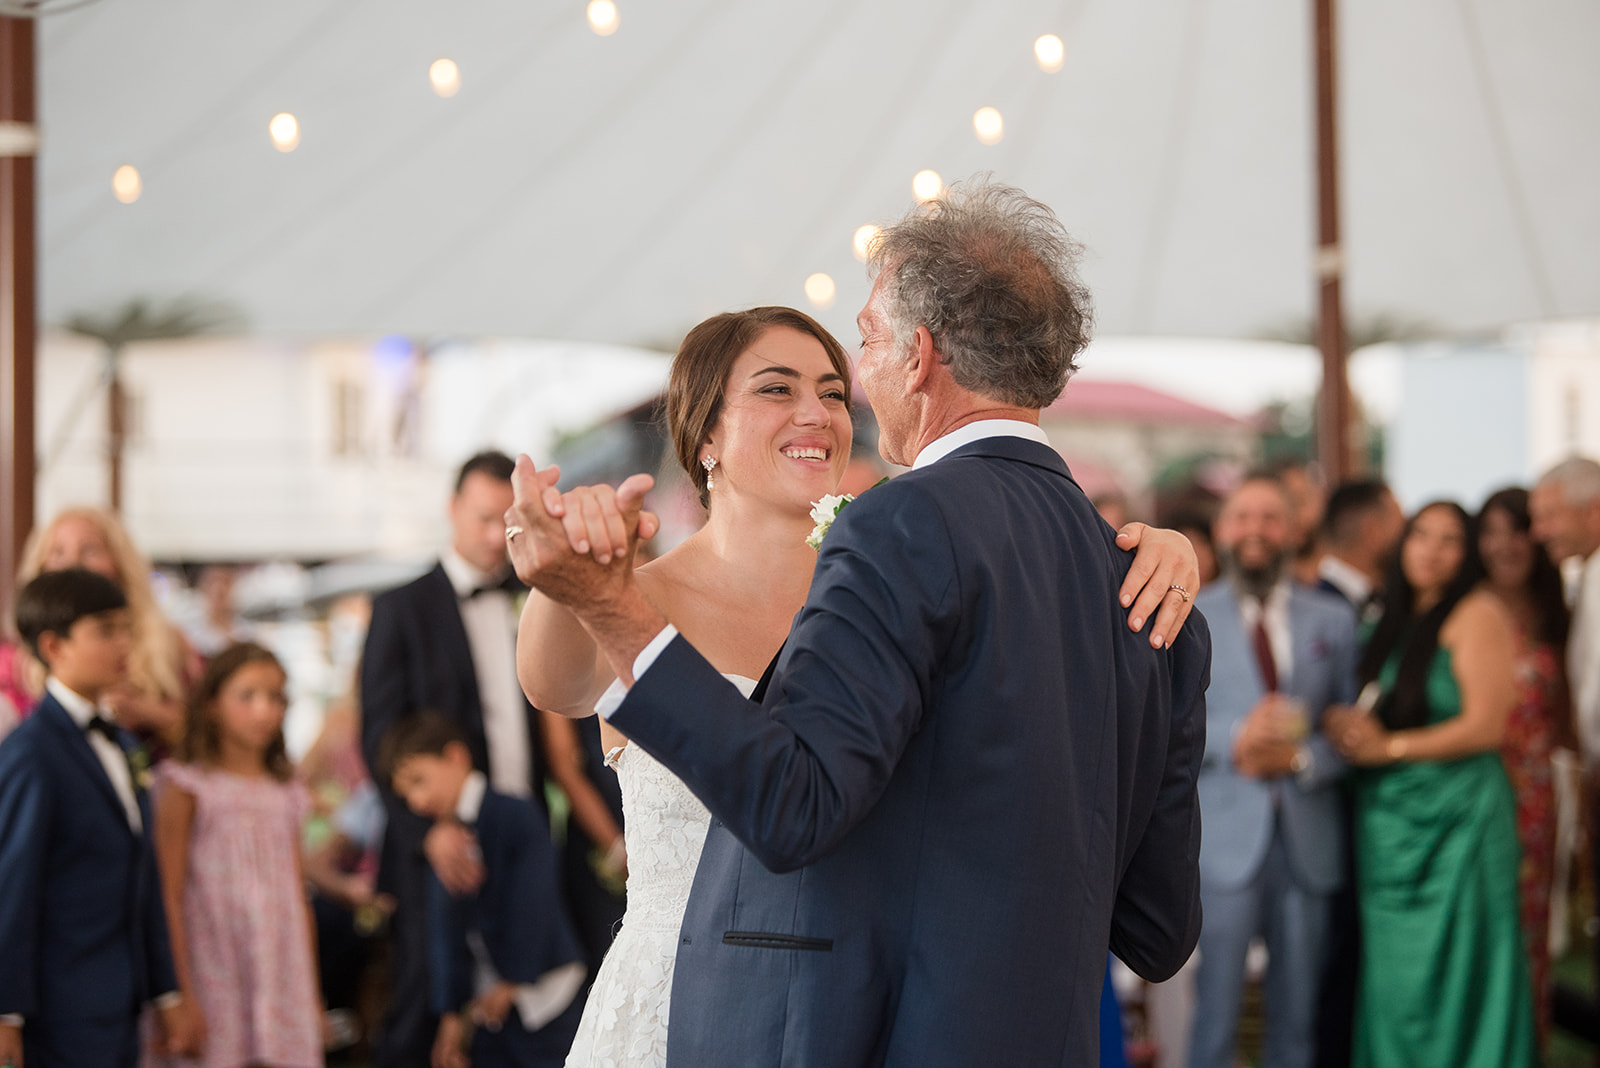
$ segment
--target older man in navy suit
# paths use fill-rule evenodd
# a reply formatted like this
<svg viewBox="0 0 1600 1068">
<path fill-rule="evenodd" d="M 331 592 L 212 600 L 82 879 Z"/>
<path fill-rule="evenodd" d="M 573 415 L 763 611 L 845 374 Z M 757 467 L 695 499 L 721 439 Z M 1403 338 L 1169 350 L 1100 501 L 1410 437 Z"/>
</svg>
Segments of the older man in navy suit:
<svg viewBox="0 0 1600 1068">
<path fill-rule="evenodd" d="M 959 188 L 885 232 L 875 249 L 880 273 L 860 321 L 864 342 L 859 374 L 881 426 L 881 454 L 914 470 L 866 493 L 840 513 L 820 549 L 813 583 L 759 707 L 742 697 L 638 593 L 624 567 L 574 558 L 539 498 L 545 482 L 524 464 L 509 522 L 528 531 L 511 542 L 519 572 L 583 618 L 630 691 L 610 721 L 689 784 L 714 815 L 683 925 L 671 1006 L 669 1065 L 1091 1065 L 1097 1056 L 1100 991 L 1108 946 L 1145 977 L 1165 978 L 1187 959 L 1199 931 L 1197 777 L 1209 646 L 1198 616 L 1170 644 L 1130 632 L 1117 598 L 1130 562 L 1038 427 L 1039 411 L 1058 396 L 1087 337 L 1087 297 L 1073 271 L 1076 249 L 1051 212 L 1014 189 L 983 183 Z M 1197 572 L 1188 553 L 1183 576 L 1158 579 L 1167 636 Z M 621 529 L 633 530 L 642 479 L 619 490 Z"/>
<path fill-rule="evenodd" d="M 1200 856 L 1201 892 L 1206 921 L 1201 937 L 1191 1061 L 1192 1068 L 1232 1068 L 1248 944 L 1263 935 L 1269 956 L 1265 993 L 1266 1033 L 1263 1064 L 1272 1068 L 1310 1068 L 1315 1052 L 1316 1010 L 1324 963 L 1330 898 L 1347 877 L 1342 841 L 1343 813 L 1336 785 L 1346 768 L 1319 728 L 1324 709 L 1354 698 L 1356 647 L 1354 611 L 1339 597 L 1293 584 L 1286 571 L 1291 557 L 1289 499 L 1275 478 L 1252 475 L 1226 499 L 1214 527 L 1225 578 L 1201 592 L 1196 602 L 1212 626 L 1213 664 L 1207 699 L 1207 744 L 1198 787 L 1206 832 Z"/>
</svg>

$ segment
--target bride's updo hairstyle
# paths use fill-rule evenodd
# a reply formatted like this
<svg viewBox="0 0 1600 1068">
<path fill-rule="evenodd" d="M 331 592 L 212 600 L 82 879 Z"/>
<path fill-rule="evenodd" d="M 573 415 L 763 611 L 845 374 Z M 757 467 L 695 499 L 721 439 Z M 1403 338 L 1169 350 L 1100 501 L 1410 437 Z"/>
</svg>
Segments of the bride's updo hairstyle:
<svg viewBox="0 0 1600 1068">
<path fill-rule="evenodd" d="M 702 505 L 708 507 L 707 473 L 699 463 L 698 450 L 721 416 L 729 373 L 735 361 L 768 329 L 782 326 L 813 337 L 822 344 L 849 397 L 851 369 L 847 354 L 838 341 L 811 316 L 789 307 L 767 306 L 719 314 L 700 323 L 688 332 L 675 356 L 670 372 L 666 403 L 667 426 L 680 463 L 698 493 Z"/>
</svg>

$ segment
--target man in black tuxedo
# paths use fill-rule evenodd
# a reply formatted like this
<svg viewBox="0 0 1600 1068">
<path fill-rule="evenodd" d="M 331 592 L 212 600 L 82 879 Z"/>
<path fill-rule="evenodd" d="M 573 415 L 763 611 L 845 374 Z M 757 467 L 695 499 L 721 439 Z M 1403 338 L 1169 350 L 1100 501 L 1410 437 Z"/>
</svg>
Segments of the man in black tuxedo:
<svg viewBox="0 0 1600 1068">
<path fill-rule="evenodd" d="M 453 540 L 436 565 L 422 577 L 375 599 L 360 675 L 363 752 L 369 767 L 375 769 L 379 742 L 397 721 L 421 710 L 431 710 L 455 722 L 464 733 L 475 767 L 485 772 L 496 791 L 543 805 L 536 714 L 522 693 L 515 676 L 516 594 L 523 589 L 508 567 L 502 514 L 512 501 L 512 460 L 497 451 L 472 456 L 460 469 L 448 510 Z M 484 876 L 470 833 L 454 821 L 431 824 L 409 811 L 378 774 L 388 819 L 381 856 L 380 884 L 395 896 L 391 1007 L 375 1055 L 375 1065 L 403 1068 L 428 1064 L 438 1019 L 429 1012 L 425 875 L 429 863 L 452 893 L 471 892 Z"/>
</svg>

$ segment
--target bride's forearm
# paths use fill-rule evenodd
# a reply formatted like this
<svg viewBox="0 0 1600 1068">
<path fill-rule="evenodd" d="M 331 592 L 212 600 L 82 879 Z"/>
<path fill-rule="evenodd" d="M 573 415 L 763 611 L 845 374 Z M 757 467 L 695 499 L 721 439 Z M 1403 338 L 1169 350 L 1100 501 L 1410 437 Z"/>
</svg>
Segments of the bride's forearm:
<svg viewBox="0 0 1600 1068">
<path fill-rule="evenodd" d="M 595 702 L 613 677 L 585 628 L 571 612 L 535 591 L 530 591 L 522 612 L 517 634 L 516 657 L 518 679 L 530 702 L 537 708 L 574 718 L 592 714 Z"/>
</svg>

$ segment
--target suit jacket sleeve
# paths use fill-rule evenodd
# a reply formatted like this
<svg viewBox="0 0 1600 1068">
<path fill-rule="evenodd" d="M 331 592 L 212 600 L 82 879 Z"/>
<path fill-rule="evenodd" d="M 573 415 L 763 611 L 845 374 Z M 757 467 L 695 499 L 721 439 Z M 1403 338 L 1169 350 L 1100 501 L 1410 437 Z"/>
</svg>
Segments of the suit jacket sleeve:
<svg viewBox="0 0 1600 1068">
<path fill-rule="evenodd" d="M 409 660 L 401 614 L 392 593 L 379 599 L 374 608 L 364 646 L 360 674 L 361 739 L 363 755 L 373 779 L 386 791 L 389 784 L 382 782 L 377 766 L 377 754 L 384 736 L 394 724 L 404 716 L 409 702 L 406 666 Z"/>
<path fill-rule="evenodd" d="M 146 830 L 141 847 L 144 853 L 141 869 L 141 891 L 145 914 L 142 925 L 145 936 L 146 994 L 151 1000 L 179 990 L 174 967 L 169 933 L 156 860 L 152 842 L 153 823 L 150 806 L 145 803 L 143 814 Z"/>
<path fill-rule="evenodd" d="M 0 1014 L 32 1015 L 38 1011 L 38 938 L 46 846 L 56 798 L 38 756 L 18 739 L 0 748 L 0 962 Z"/>
<path fill-rule="evenodd" d="M 920 721 L 935 669 L 953 633 L 957 612 L 955 560 L 943 518 L 925 491 L 890 483 L 841 512 L 819 555 L 810 595 L 796 622 L 765 700 L 758 711 L 681 637 L 671 643 L 612 716 L 612 722 L 676 773 L 763 865 L 775 872 L 794 870 L 825 856 L 876 803 Z"/>
<path fill-rule="evenodd" d="M 1187 961 L 1197 943 L 1201 924 L 1198 862 L 1201 836 L 1201 817 L 1196 785 L 1206 746 L 1206 690 L 1209 684 L 1211 648 L 1209 630 L 1202 614 L 1194 612 L 1171 647 L 1173 718 L 1164 770 L 1150 821 L 1131 853 L 1120 882 L 1112 917 L 1110 949 L 1140 976 L 1155 983 L 1171 977 Z"/>
<path fill-rule="evenodd" d="M 431 1007 L 435 1013 L 459 1012 L 472 996 L 473 961 L 467 943 L 460 902 L 452 898 L 430 868 L 426 874 L 428 957 Z"/>
</svg>

